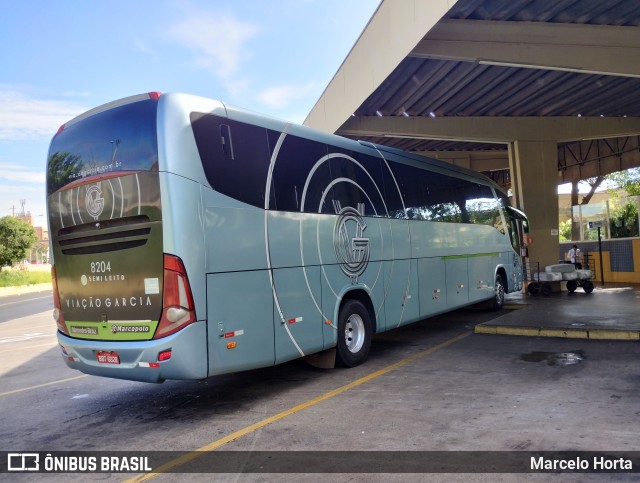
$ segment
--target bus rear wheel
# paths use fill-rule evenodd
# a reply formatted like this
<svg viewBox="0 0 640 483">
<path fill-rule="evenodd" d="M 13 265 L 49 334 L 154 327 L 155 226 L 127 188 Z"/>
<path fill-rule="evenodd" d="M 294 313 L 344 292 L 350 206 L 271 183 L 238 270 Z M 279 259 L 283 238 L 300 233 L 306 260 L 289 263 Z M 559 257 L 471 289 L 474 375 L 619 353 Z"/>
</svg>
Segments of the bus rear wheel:
<svg viewBox="0 0 640 483">
<path fill-rule="evenodd" d="M 371 344 L 373 328 L 370 314 L 366 307 L 359 301 L 354 299 L 351 299 L 346 301 L 340 310 L 338 323 L 337 360 L 338 364 L 347 367 L 354 367 L 362 363 L 367 359 Z"/>
</svg>

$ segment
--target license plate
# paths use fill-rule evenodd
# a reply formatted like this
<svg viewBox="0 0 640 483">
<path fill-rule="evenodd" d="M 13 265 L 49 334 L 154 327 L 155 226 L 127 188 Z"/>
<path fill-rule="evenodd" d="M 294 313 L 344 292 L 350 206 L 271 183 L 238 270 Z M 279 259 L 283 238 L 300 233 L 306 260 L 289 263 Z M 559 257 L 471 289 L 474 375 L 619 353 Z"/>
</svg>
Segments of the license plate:
<svg viewBox="0 0 640 483">
<path fill-rule="evenodd" d="M 119 355 L 115 352 L 108 352 L 102 351 L 96 353 L 98 362 L 102 364 L 120 364 L 120 360 Z"/>
</svg>

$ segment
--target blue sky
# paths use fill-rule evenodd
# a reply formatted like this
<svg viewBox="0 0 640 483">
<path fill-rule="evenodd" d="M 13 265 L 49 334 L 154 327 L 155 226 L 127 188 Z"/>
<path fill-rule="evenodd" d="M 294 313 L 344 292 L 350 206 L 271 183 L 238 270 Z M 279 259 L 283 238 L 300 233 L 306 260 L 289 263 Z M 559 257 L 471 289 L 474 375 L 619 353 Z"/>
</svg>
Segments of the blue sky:
<svg viewBox="0 0 640 483">
<path fill-rule="evenodd" d="M 378 6 L 380 0 L 113 0 L 76 1 L 32 0 L 16 2 L 0 1 L 0 217 L 20 211 L 20 200 L 26 199 L 26 208 L 34 216 L 36 226 L 45 224 L 45 169 L 48 145 L 59 126 L 85 110 L 116 99 L 148 91 L 183 92 L 219 99 L 238 106 L 295 122 L 302 122 L 335 73 Z"/>
</svg>

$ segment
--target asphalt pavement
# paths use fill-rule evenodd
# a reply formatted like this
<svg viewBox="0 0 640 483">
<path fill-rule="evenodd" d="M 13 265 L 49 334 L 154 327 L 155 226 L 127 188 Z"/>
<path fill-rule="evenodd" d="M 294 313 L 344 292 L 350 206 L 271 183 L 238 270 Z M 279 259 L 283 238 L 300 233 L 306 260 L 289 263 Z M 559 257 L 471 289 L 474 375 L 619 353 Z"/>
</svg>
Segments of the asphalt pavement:
<svg viewBox="0 0 640 483">
<path fill-rule="evenodd" d="M 7 322 L 44 311 L 48 311 L 50 315 L 53 308 L 53 300 L 51 286 L 45 284 L 36 291 L 29 291 L 22 293 L 6 294 L 0 297 L 0 323 Z M 53 318 L 51 320 L 53 324 Z"/>
<path fill-rule="evenodd" d="M 49 309 L 0 324 L 0 451 L 80 452 L 85 450 L 147 452 L 153 457 L 157 450 L 186 452 L 169 462 L 169 474 L 151 476 L 157 481 L 227 481 L 231 482 L 368 481 L 546 481 L 558 474 L 517 474 L 472 475 L 478 472 L 491 472 L 492 464 L 504 468 L 499 458 L 542 451 L 605 452 L 617 458 L 640 450 L 638 412 L 640 402 L 638 362 L 640 345 L 630 340 L 594 340 L 587 338 L 541 337 L 540 328 L 556 323 L 604 325 L 608 330 L 632 321 L 638 294 L 637 287 L 602 286 L 590 294 L 563 292 L 548 297 L 511 294 L 503 315 L 476 309 L 459 310 L 375 336 L 368 362 L 352 369 L 320 370 L 297 360 L 278 366 L 209 378 L 201 381 L 171 381 L 158 385 L 86 376 L 65 366 L 56 339 Z M 446 453 L 460 459 L 460 452 L 490 452 L 488 460 L 469 460 L 462 469 L 466 475 L 413 474 L 393 461 L 372 460 L 369 451 L 390 459 L 409 451 Z M 260 468 L 244 475 L 246 458 L 257 451 L 277 452 L 280 474 L 262 474 Z M 36 474 L 28 481 L 122 481 L 132 474 Z M 241 465 L 223 475 L 206 458 L 220 451 L 241 452 Z M 563 474 L 562 481 L 634 481 L 637 474 Z M 518 325 L 540 331 L 533 337 L 478 333 L 477 326 L 514 327 Z M 302 452 L 304 466 L 317 456 L 320 469 L 307 466 L 295 474 L 287 474 L 291 452 Z M 332 466 L 324 452 L 330 452 L 344 465 L 351 457 L 354 471 L 328 475 Z M 386 474 L 367 474 L 363 464 L 378 465 Z M 187 462 L 201 463 L 199 472 Z M 26 309 L 32 302 L 16 304 Z"/>
</svg>

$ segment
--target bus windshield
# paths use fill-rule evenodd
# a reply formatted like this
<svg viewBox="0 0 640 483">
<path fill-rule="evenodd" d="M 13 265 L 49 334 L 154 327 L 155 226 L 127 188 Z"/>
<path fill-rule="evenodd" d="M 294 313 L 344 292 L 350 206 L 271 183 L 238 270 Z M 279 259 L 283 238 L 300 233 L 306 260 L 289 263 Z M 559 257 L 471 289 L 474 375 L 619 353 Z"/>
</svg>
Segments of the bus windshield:
<svg viewBox="0 0 640 483">
<path fill-rule="evenodd" d="M 127 171 L 157 171 L 156 113 L 157 102 L 149 99 L 109 109 L 67 126 L 53 138 L 49 152 L 47 179 L 47 194 L 50 195 L 70 183 L 83 179 L 112 172 Z"/>
</svg>

